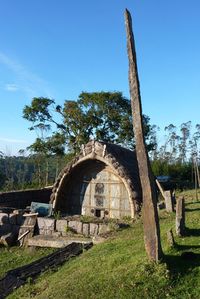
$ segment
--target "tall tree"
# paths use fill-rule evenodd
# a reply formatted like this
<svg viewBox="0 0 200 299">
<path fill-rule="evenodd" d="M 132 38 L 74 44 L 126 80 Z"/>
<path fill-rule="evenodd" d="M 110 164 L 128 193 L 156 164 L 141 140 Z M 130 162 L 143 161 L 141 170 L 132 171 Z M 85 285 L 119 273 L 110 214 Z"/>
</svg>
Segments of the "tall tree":
<svg viewBox="0 0 200 299">
<path fill-rule="evenodd" d="M 175 126 L 172 124 L 171 124 L 167 126 L 166 125 L 165 130 L 168 134 L 167 139 L 166 146 L 169 145 L 169 150 L 168 161 L 169 163 L 173 163 L 175 162 L 178 150 L 178 143 L 180 139 L 176 132 L 176 126 Z"/>
<path fill-rule="evenodd" d="M 30 106 L 25 106 L 23 113 L 23 117 L 32 123 L 31 130 L 42 131 L 43 133 L 54 129 L 56 133 L 63 137 L 59 138 L 67 147 L 69 151 L 76 152 L 80 150 L 81 144 L 86 143 L 91 139 L 100 140 L 120 144 L 130 148 L 134 147 L 132 124 L 131 106 L 130 101 L 123 96 L 121 92 L 105 92 L 94 92 L 92 93 L 82 92 L 76 101 L 68 100 L 65 101 L 63 107 L 59 105 L 55 106 L 55 101 L 45 98 L 34 98 Z M 154 145 L 151 136 L 153 132 L 149 117 L 144 115 L 143 118 L 143 122 L 145 130 L 145 135 L 149 148 L 152 149 Z"/>
</svg>

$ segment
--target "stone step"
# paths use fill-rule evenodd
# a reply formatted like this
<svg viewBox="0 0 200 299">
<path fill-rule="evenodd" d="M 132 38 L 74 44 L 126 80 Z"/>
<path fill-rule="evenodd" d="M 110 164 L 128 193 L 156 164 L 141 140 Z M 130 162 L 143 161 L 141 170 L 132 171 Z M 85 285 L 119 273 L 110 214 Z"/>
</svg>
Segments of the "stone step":
<svg viewBox="0 0 200 299">
<path fill-rule="evenodd" d="M 37 235 L 29 239 L 28 240 L 27 244 L 28 246 L 43 247 L 62 248 L 72 243 L 78 243 L 87 244 L 91 244 L 92 240 L 93 239 L 87 238 L 79 238 L 61 237 L 57 237 L 49 235 Z"/>
</svg>

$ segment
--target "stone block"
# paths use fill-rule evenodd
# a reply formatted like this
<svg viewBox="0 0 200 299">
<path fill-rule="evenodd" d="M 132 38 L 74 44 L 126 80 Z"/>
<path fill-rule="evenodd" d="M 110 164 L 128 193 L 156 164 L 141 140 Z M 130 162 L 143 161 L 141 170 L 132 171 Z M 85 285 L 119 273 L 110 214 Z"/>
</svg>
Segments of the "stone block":
<svg viewBox="0 0 200 299">
<path fill-rule="evenodd" d="M 176 210 L 176 234 L 179 236 L 183 236 L 185 232 L 185 204 L 184 197 L 180 197 L 177 201 Z"/>
<path fill-rule="evenodd" d="M 69 221 L 68 223 L 68 227 L 69 227 L 76 232 L 77 232 L 78 221 Z"/>
<path fill-rule="evenodd" d="M 67 220 L 63 220 L 65 219 L 61 220 L 57 220 L 56 223 L 56 231 L 59 232 L 66 232 L 66 229 L 68 225 Z"/>
<path fill-rule="evenodd" d="M 53 232 L 52 235 L 54 237 L 61 237 L 62 235 L 62 233 L 57 231 L 58 232 Z"/>
<path fill-rule="evenodd" d="M 83 224 L 80 220 L 78 223 L 77 221 L 77 232 L 78 234 L 82 234 L 83 230 Z"/>
<path fill-rule="evenodd" d="M 10 214 L 9 215 L 9 223 L 15 225 L 17 224 L 17 215 L 13 213 L 12 213 Z"/>
<path fill-rule="evenodd" d="M 1 226 L 3 224 L 8 224 L 9 222 L 9 217 L 7 213 L 0 213 L 0 222 Z"/>
<path fill-rule="evenodd" d="M 38 225 L 39 231 L 41 230 L 45 230 L 54 231 L 55 227 L 55 219 L 46 218 L 42 217 L 38 217 L 37 219 L 37 223 Z"/>
<path fill-rule="evenodd" d="M 90 230 L 89 234 L 93 236 L 94 236 L 98 235 L 99 229 L 99 225 L 94 223 L 90 223 Z"/>
<path fill-rule="evenodd" d="M 89 235 L 89 226 L 91 226 L 87 223 L 83 223 L 82 232 L 84 236 L 88 237 Z"/>
<path fill-rule="evenodd" d="M 40 235 L 44 235 L 45 233 L 44 229 L 39 229 L 39 231 L 38 231 Z"/>
<path fill-rule="evenodd" d="M 165 200 L 166 210 L 168 212 L 173 212 L 174 210 L 174 205 L 172 193 L 170 190 L 166 190 L 168 191 L 164 191 Z"/>
</svg>

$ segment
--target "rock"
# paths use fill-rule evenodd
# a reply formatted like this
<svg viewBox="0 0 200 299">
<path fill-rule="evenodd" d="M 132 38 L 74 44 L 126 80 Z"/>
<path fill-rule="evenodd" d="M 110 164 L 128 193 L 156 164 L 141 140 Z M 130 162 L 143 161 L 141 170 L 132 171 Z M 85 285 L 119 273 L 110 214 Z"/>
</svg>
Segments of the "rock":
<svg viewBox="0 0 200 299">
<path fill-rule="evenodd" d="M 56 223 L 56 231 L 61 232 L 66 232 L 66 230 L 68 226 L 68 224 L 67 220 L 57 220 Z"/>
<path fill-rule="evenodd" d="M 90 229 L 89 234 L 92 236 L 94 236 L 98 235 L 99 229 L 99 225 L 94 223 L 90 223 Z"/>
<path fill-rule="evenodd" d="M 42 234 L 43 231 L 43 234 L 48 235 L 48 234 L 50 235 L 54 232 L 55 228 L 55 219 L 47 218 L 43 217 L 39 217 L 38 216 L 37 221 L 38 226 L 39 234 Z"/>
<path fill-rule="evenodd" d="M 77 232 L 78 221 L 69 221 L 68 224 L 68 226 L 72 231 Z"/>
<path fill-rule="evenodd" d="M 177 201 L 176 208 L 176 234 L 179 236 L 183 236 L 185 231 L 185 206 L 184 197 L 180 197 Z"/>
<path fill-rule="evenodd" d="M 88 237 L 89 235 L 89 224 L 87 223 L 83 223 L 83 228 L 82 232 L 84 236 Z"/>
<path fill-rule="evenodd" d="M 174 210 L 174 203 L 172 194 L 171 190 L 166 190 L 168 191 L 164 191 L 165 200 L 166 210 L 168 212 L 173 212 Z"/>
</svg>

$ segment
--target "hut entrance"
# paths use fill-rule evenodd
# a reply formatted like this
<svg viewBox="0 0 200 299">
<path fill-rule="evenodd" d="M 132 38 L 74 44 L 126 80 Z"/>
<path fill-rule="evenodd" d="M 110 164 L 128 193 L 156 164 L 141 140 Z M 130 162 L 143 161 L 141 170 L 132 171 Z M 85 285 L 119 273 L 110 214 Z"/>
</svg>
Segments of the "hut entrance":
<svg viewBox="0 0 200 299">
<path fill-rule="evenodd" d="M 106 217 L 113 218 L 120 218 L 124 216 L 131 215 L 130 209 L 130 205 L 127 191 L 123 183 L 119 177 L 115 174 L 112 171 L 109 167 L 102 163 L 101 168 L 97 167 L 92 169 L 85 174 L 81 183 L 80 202 L 82 207 L 81 214 L 86 215 L 91 215 L 102 218 Z"/>
<path fill-rule="evenodd" d="M 68 181 L 62 186 L 62 197 L 58 202 L 57 209 L 70 215 L 80 214 L 85 215 L 94 216 L 102 218 L 106 217 L 111 218 L 120 218 L 124 216 L 131 216 L 131 211 L 128 193 L 124 184 L 117 174 L 115 174 L 111 168 L 100 161 L 96 160 L 87 160 L 75 168 Z"/>
</svg>

